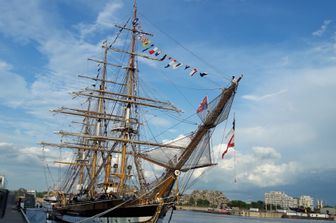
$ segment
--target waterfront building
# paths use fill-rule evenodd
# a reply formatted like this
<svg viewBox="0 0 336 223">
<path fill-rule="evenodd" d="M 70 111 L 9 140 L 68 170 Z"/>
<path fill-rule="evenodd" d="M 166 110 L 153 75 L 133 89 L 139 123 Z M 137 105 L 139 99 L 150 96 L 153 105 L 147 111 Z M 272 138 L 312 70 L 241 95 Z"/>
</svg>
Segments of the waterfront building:
<svg viewBox="0 0 336 223">
<path fill-rule="evenodd" d="M 272 192 L 265 193 L 265 200 L 264 200 L 266 208 L 267 208 L 267 206 L 271 207 L 271 205 L 275 206 L 276 207 L 280 207 L 284 209 L 295 208 L 299 207 L 298 206 L 298 199 L 296 198 L 294 198 L 288 195 L 283 192 L 271 191 Z"/>
<path fill-rule="evenodd" d="M 299 201 L 299 207 L 308 208 L 310 208 L 312 211 L 314 207 L 313 202 L 313 198 L 309 196 L 305 195 L 301 195 L 303 196 L 300 196 Z"/>
</svg>

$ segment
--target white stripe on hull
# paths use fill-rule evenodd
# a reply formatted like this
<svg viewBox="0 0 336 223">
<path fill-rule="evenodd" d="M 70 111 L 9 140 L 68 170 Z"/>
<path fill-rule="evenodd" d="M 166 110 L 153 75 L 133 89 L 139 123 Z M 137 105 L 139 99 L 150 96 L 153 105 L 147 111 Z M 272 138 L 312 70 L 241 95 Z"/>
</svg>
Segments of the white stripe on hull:
<svg viewBox="0 0 336 223">
<path fill-rule="evenodd" d="M 149 221 L 154 216 L 145 216 L 141 217 L 102 217 L 90 220 L 85 223 L 140 223 Z M 65 215 L 61 216 L 57 216 L 64 221 L 71 223 L 73 223 L 86 219 L 86 217 L 81 217 L 68 215 Z"/>
</svg>

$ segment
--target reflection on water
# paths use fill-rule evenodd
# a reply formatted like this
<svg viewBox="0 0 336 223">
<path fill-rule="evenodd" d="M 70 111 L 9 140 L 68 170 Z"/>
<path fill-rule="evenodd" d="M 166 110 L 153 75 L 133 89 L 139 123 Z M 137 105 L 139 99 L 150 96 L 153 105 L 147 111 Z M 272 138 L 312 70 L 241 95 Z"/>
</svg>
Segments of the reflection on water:
<svg viewBox="0 0 336 223">
<path fill-rule="evenodd" d="M 312 220 L 307 220 L 297 219 L 293 220 L 289 219 L 279 219 L 261 218 L 257 218 L 234 216 L 198 212 L 188 211 L 181 211 L 175 210 L 170 223 L 317 223 L 329 222 L 331 221 L 318 220 L 320 221 Z M 46 223 L 46 213 L 41 209 L 28 209 L 26 213 L 31 223 Z M 170 211 L 165 218 L 163 222 L 168 223 L 170 215 Z"/>
</svg>

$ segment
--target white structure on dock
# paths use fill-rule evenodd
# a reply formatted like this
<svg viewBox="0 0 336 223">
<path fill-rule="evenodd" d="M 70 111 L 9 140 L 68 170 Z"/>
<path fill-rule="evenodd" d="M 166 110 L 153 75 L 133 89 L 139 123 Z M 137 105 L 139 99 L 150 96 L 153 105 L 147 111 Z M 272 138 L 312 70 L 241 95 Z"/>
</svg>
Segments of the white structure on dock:
<svg viewBox="0 0 336 223">
<path fill-rule="evenodd" d="M 0 175 L 0 189 L 5 189 L 6 187 L 6 181 L 5 177 Z"/>
</svg>

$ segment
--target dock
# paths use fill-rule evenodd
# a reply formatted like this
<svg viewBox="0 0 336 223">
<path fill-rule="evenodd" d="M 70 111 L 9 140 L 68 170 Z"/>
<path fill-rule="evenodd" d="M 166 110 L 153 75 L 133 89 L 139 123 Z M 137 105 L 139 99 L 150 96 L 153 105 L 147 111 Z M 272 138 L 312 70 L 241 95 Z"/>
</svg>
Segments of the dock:
<svg viewBox="0 0 336 223">
<path fill-rule="evenodd" d="M 14 192 L 10 192 L 8 196 L 7 203 L 6 212 L 4 218 L 0 219 L 0 222 L 3 223 L 29 223 L 25 218 L 21 211 L 17 209 L 15 196 Z"/>
</svg>

